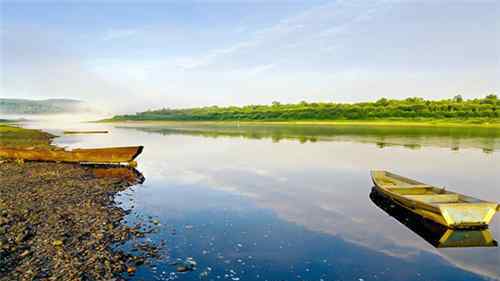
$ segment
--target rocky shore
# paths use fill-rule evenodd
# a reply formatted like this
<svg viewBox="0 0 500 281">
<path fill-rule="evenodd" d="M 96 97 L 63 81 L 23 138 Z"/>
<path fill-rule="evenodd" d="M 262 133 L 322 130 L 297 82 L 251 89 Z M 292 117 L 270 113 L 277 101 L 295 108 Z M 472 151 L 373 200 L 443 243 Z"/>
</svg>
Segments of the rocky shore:
<svg viewBox="0 0 500 281">
<path fill-rule="evenodd" d="M 143 225 L 133 226 L 127 225 L 124 220 L 129 211 L 121 208 L 114 202 L 117 193 L 143 181 L 143 177 L 134 169 L 122 167 L 94 167 L 75 164 L 11 161 L 1 160 L 0 168 L 0 280 L 119 280 L 134 274 L 138 267 L 158 257 L 158 247 L 142 242 L 144 237 L 150 229 L 145 229 Z M 7 135 L 0 131 L 0 146 L 14 141 L 15 135 L 11 129 Z M 119 250 L 117 246 L 130 241 L 134 248 L 130 253 Z M 46 140 L 46 145 L 50 145 L 50 135 L 37 139 Z M 29 141 L 22 139 L 22 145 L 30 145 Z M 6 135 L 9 141 L 1 141 Z M 17 129 L 13 131 L 24 132 Z"/>
</svg>

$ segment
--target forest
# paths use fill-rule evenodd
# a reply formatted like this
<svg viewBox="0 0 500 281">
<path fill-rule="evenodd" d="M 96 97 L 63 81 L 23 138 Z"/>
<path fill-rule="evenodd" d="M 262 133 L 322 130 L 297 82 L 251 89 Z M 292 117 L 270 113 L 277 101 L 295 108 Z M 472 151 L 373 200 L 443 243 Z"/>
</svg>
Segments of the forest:
<svg viewBox="0 0 500 281">
<path fill-rule="evenodd" d="M 249 105 L 240 107 L 234 106 L 225 107 L 213 106 L 195 108 L 179 109 L 164 108 L 157 110 L 150 110 L 132 115 L 121 115 L 113 117 L 111 121 L 130 120 L 158 120 L 181 121 L 274 121 L 325 120 L 363 120 L 396 119 L 464 119 L 493 120 L 500 118 L 500 101 L 497 95 L 492 94 L 482 98 L 464 100 L 461 95 L 457 95 L 450 99 L 436 100 L 427 100 L 417 97 L 412 97 L 401 100 L 382 98 L 374 102 L 342 103 L 328 103 L 302 102 L 295 104 L 282 104 L 276 101 L 269 105 Z"/>
</svg>

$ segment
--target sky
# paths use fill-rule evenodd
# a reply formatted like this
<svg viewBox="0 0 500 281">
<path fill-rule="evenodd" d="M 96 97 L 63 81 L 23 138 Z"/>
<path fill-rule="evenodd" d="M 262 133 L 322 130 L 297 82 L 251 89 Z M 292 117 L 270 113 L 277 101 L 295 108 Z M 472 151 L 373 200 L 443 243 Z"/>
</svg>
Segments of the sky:
<svg viewBox="0 0 500 281">
<path fill-rule="evenodd" d="M 500 92 L 500 1 L 448 1 L 442 0 L 394 1 L 262 1 L 136 1 L 132 0 L 14 1 L 0 0 L 0 97 L 41 99 L 58 97 L 81 99 L 111 111 L 120 113 L 167 107 L 173 108 L 216 105 L 270 104 L 273 100 L 285 103 L 302 101 L 347 102 L 376 100 L 381 97 L 400 98 L 415 96 L 434 99 L 447 98 L 460 94 L 468 99 Z"/>
</svg>

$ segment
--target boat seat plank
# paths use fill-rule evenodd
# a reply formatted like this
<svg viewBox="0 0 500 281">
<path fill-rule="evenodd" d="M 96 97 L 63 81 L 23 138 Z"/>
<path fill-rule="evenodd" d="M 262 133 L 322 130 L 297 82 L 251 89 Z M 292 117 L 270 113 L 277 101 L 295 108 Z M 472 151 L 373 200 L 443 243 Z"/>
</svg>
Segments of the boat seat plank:
<svg viewBox="0 0 500 281">
<path fill-rule="evenodd" d="M 457 194 L 434 194 L 430 195 L 405 195 L 406 198 L 421 202 L 430 204 L 435 203 L 458 203 L 462 202 L 459 195 Z"/>
<path fill-rule="evenodd" d="M 433 186 L 427 185 L 396 185 L 398 186 L 390 187 L 389 187 L 391 190 L 395 188 L 434 188 Z"/>
<path fill-rule="evenodd" d="M 389 190 L 392 192 L 402 195 L 422 195 L 429 194 L 429 195 L 438 193 L 437 192 L 437 189 L 433 187 L 429 186 L 427 187 L 407 188 L 390 188 Z"/>
</svg>

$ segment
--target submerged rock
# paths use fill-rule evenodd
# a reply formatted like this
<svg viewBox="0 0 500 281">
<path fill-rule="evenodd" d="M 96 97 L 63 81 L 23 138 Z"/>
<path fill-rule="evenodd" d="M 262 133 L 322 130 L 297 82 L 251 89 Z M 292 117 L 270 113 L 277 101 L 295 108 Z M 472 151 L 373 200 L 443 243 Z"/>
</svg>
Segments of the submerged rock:
<svg viewBox="0 0 500 281">
<path fill-rule="evenodd" d="M 128 267 L 127 269 L 127 273 L 130 275 L 134 275 L 136 271 L 136 268 L 134 267 Z"/>
<path fill-rule="evenodd" d="M 177 272 L 186 272 L 195 270 L 197 265 L 196 261 L 191 257 L 187 257 L 184 261 L 179 261 L 175 263 Z"/>
</svg>

